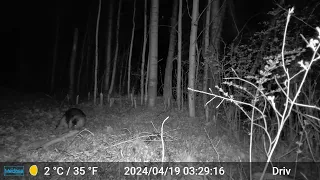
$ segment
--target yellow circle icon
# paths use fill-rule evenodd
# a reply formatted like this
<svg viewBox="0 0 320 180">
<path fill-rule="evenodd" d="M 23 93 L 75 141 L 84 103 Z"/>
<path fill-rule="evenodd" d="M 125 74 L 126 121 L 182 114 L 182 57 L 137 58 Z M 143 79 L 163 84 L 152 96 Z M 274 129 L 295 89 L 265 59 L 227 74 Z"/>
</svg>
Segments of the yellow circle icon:
<svg viewBox="0 0 320 180">
<path fill-rule="evenodd" d="M 36 176 L 38 172 L 38 167 L 36 165 L 32 165 L 29 169 L 29 173 L 33 176 Z"/>
</svg>

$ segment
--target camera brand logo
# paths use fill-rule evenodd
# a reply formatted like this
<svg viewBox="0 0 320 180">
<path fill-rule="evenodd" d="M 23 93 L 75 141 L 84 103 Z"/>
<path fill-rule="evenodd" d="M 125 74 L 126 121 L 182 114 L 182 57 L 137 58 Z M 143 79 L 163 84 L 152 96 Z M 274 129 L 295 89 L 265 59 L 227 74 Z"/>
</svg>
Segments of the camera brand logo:
<svg viewBox="0 0 320 180">
<path fill-rule="evenodd" d="M 24 176 L 24 166 L 4 166 L 4 176 Z"/>
</svg>

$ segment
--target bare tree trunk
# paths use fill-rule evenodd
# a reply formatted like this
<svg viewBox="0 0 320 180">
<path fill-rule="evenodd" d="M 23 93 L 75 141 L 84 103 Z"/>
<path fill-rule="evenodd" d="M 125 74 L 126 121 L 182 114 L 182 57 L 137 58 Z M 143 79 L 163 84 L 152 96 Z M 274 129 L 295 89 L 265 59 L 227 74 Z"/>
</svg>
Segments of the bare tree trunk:
<svg viewBox="0 0 320 180">
<path fill-rule="evenodd" d="M 151 0 L 151 9 L 150 14 L 151 12 L 150 19 L 150 32 L 151 30 L 150 41 L 149 50 L 150 54 L 149 59 L 150 57 L 150 67 L 149 75 L 148 96 L 148 106 L 150 107 L 154 107 L 157 94 L 157 89 L 158 61 L 158 27 L 159 7 L 159 0 Z"/>
<path fill-rule="evenodd" d="M 181 76 L 181 63 L 182 45 L 182 0 L 179 0 L 179 8 L 178 25 L 178 51 L 177 68 L 177 85 L 176 89 L 177 97 L 177 105 L 179 110 L 181 110 Z"/>
<path fill-rule="evenodd" d="M 177 18 L 177 14 L 178 0 L 174 0 L 173 3 L 172 15 L 171 20 L 171 25 L 170 40 L 169 44 L 168 53 L 166 64 L 165 74 L 164 87 L 164 102 L 165 108 L 170 108 L 171 104 L 172 94 L 172 65 L 173 57 L 175 52 L 176 38 L 176 32 Z"/>
<path fill-rule="evenodd" d="M 141 80 L 140 84 L 141 100 L 141 105 L 143 105 L 144 97 L 144 83 L 145 79 L 144 77 L 145 61 L 146 52 L 147 38 L 147 32 L 148 34 L 147 29 L 147 0 L 145 0 L 144 3 L 145 3 L 144 10 L 144 38 L 143 47 L 142 56 L 141 73 Z"/>
<path fill-rule="evenodd" d="M 195 69 L 196 69 L 195 72 L 195 87 L 198 87 L 198 79 L 199 71 L 200 57 L 201 50 L 199 50 L 198 43 L 197 41 L 196 43 L 196 54 Z"/>
<path fill-rule="evenodd" d="M 144 100 L 146 105 L 148 98 L 148 87 L 149 79 L 150 65 L 150 52 L 148 53 L 147 66 L 146 80 L 145 87 L 145 95 Z"/>
<path fill-rule="evenodd" d="M 108 24 L 107 37 L 106 35 L 107 41 L 105 55 L 106 61 L 104 85 L 104 92 L 107 93 L 109 88 L 110 75 L 112 52 L 111 54 L 112 38 L 113 20 L 113 9 L 114 0 L 110 0 L 109 3 L 109 9 L 108 20 Z"/>
<path fill-rule="evenodd" d="M 77 80 L 77 93 L 81 92 L 80 91 L 80 82 L 81 78 L 82 66 L 84 61 L 85 55 L 85 45 L 89 43 L 86 42 L 88 42 L 88 38 L 87 35 L 88 37 L 89 26 L 89 22 L 90 18 L 88 18 L 88 19 L 85 35 L 83 41 L 82 49 L 81 50 L 81 55 L 80 59 L 81 59 L 78 73 Z"/>
<path fill-rule="evenodd" d="M 182 97 L 181 102 L 182 110 L 184 106 L 184 86 L 187 85 L 187 82 L 184 81 L 186 81 L 185 78 L 186 80 L 185 76 L 187 76 L 182 72 L 184 72 L 182 68 L 181 73 L 182 73 L 181 80 L 182 84 L 181 91 Z"/>
<path fill-rule="evenodd" d="M 98 39 L 99 25 L 101 9 L 101 0 L 99 0 L 99 4 L 97 20 L 96 29 L 96 37 L 95 54 L 95 62 L 94 83 L 94 105 L 96 105 L 97 88 L 97 84 L 98 68 Z"/>
<path fill-rule="evenodd" d="M 121 76 L 122 74 L 121 78 L 122 76 L 120 83 L 118 84 L 121 84 L 121 90 L 122 88 L 125 89 L 126 85 L 126 80 L 125 82 L 126 78 L 125 80 L 127 73 L 126 75 L 127 71 L 127 65 L 128 61 L 126 60 L 128 60 L 129 48 L 125 50 L 124 51 L 123 55 L 121 59 L 122 59 L 122 64 L 121 69 L 122 71 Z M 126 93 L 126 90 L 122 90 L 124 91 L 120 91 Z"/>
<path fill-rule="evenodd" d="M 214 50 L 212 56 L 212 62 L 210 62 L 210 66 L 212 74 L 211 75 L 212 78 L 211 85 L 213 93 L 217 94 L 220 92 L 214 87 L 220 84 L 219 63 L 220 43 L 221 35 L 221 31 L 223 24 L 223 19 L 226 7 L 226 1 L 223 1 L 221 7 L 220 6 L 219 0 L 217 0 L 211 3 L 211 17 L 213 21 L 213 23 L 211 31 L 211 44 Z M 219 103 L 219 99 L 215 98 L 211 103 L 210 110 L 212 111 L 212 115 L 213 120 L 217 120 L 215 119 L 217 113 L 216 111 L 216 107 Z"/>
<path fill-rule="evenodd" d="M 76 28 L 74 33 L 73 44 L 72 50 L 72 54 L 70 58 L 69 75 L 69 93 L 68 93 L 70 97 L 72 104 L 74 101 L 74 89 L 75 73 L 75 65 L 77 50 L 78 34 L 78 29 Z"/>
<path fill-rule="evenodd" d="M 126 82 L 125 80 L 127 79 L 125 79 L 127 75 L 128 71 L 127 69 L 128 65 L 128 61 L 127 60 L 129 56 L 128 53 L 129 55 L 129 47 L 127 51 L 126 51 L 123 64 L 124 64 L 123 69 L 125 70 L 123 74 L 123 75 L 122 79 L 123 78 L 121 82 L 122 83 L 122 87 L 125 89 L 124 87 L 126 87 L 125 84 L 126 86 Z M 126 93 L 126 90 L 123 91 Z"/>
<path fill-rule="evenodd" d="M 56 65 L 57 59 L 58 48 L 59 34 L 60 21 L 59 20 L 59 15 L 57 15 L 57 17 L 56 24 L 57 22 L 56 30 L 55 43 L 54 47 L 53 56 L 52 69 L 51 74 L 50 89 L 50 93 L 53 93 L 54 91 L 55 74 Z"/>
<path fill-rule="evenodd" d="M 189 55 L 189 66 L 188 83 L 188 87 L 194 89 L 195 87 L 195 64 L 196 48 L 197 32 L 198 24 L 197 20 L 198 16 L 199 0 L 193 0 L 192 17 L 191 31 L 190 36 Z M 190 91 L 189 89 L 188 94 L 189 114 L 190 117 L 195 117 L 195 95 L 194 91 Z"/>
<path fill-rule="evenodd" d="M 121 66 L 120 71 L 119 84 L 118 88 L 119 90 L 119 94 L 122 95 L 122 83 L 120 82 L 123 82 L 122 77 L 123 79 L 123 75 L 124 67 L 123 69 L 124 65 L 123 67 L 124 61 L 122 56 L 121 63 L 121 64 L 120 68 Z"/>
<path fill-rule="evenodd" d="M 92 41 L 90 37 L 90 32 L 88 32 L 87 43 L 86 52 L 86 56 L 85 54 L 86 58 L 85 69 L 83 82 L 81 84 L 81 88 L 85 90 L 86 91 L 90 91 L 88 83 L 90 74 L 89 71 L 90 67 L 90 63 L 88 62 L 90 62 L 91 50 L 91 43 Z"/>
<path fill-rule="evenodd" d="M 205 30 L 204 35 L 204 49 L 203 53 L 204 61 L 204 69 L 203 86 L 203 91 L 206 92 L 208 91 L 208 71 L 209 61 L 209 57 L 207 57 L 208 50 L 209 46 L 209 38 L 210 18 L 211 4 L 210 6 L 211 1 L 209 0 L 208 0 L 206 14 Z M 206 119 L 207 123 L 209 119 L 209 108 L 207 107 L 203 107 L 205 108 Z M 207 94 L 203 94 L 203 103 L 205 103 L 208 101 L 208 97 Z"/>
<path fill-rule="evenodd" d="M 78 72 L 77 77 L 77 86 L 76 91 L 78 95 L 80 92 L 80 83 L 82 70 L 84 59 L 84 51 L 86 38 L 86 34 L 83 41 L 83 45 L 81 51 L 80 59 L 80 63 Z"/>
<path fill-rule="evenodd" d="M 132 21 L 133 25 L 132 29 L 132 33 L 130 47 L 129 55 L 128 64 L 128 72 L 127 77 L 128 75 L 127 84 L 127 94 L 129 98 L 130 96 L 130 84 L 131 78 L 130 80 L 131 72 L 131 67 L 132 51 L 133 43 L 135 32 L 135 17 L 136 9 L 135 4 L 136 6 L 136 0 L 134 0 L 134 7 Z"/>
<path fill-rule="evenodd" d="M 118 15 L 117 22 L 116 39 L 115 53 L 113 61 L 113 65 L 112 78 L 111 83 L 108 94 L 110 96 L 113 90 L 114 83 L 115 79 L 116 71 L 116 67 L 118 56 L 119 42 L 118 38 L 119 40 L 119 33 L 120 23 L 120 19 L 121 15 L 120 17 L 122 2 L 122 0 L 119 0 Z"/>
</svg>

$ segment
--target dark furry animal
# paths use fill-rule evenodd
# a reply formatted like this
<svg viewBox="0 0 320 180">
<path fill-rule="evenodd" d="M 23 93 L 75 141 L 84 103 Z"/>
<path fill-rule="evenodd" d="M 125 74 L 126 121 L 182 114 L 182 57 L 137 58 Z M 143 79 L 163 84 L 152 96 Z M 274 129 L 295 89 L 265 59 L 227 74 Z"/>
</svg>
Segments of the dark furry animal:
<svg viewBox="0 0 320 180">
<path fill-rule="evenodd" d="M 74 129 L 80 129 L 85 126 L 86 120 L 86 116 L 83 111 L 77 108 L 71 108 L 65 112 L 62 118 L 61 118 L 59 123 L 56 127 L 56 129 L 61 129 L 65 128 Z"/>
</svg>

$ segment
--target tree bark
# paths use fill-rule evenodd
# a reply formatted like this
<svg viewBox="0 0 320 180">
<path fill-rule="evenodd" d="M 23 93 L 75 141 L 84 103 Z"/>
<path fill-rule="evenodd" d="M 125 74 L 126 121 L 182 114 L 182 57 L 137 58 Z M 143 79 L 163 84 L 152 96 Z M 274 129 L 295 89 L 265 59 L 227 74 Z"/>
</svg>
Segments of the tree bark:
<svg viewBox="0 0 320 180">
<path fill-rule="evenodd" d="M 149 75 L 148 94 L 148 106 L 150 107 L 154 107 L 157 94 L 157 89 L 158 61 L 158 21 L 159 13 L 159 0 L 151 0 L 151 9 L 150 14 L 151 12 L 150 19 L 150 28 L 151 32 L 149 49 L 150 55 L 150 68 Z"/>
<path fill-rule="evenodd" d="M 145 0 L 144 3 L 145 3 L 144 6 L 144 40 L 143 45 L 142 56 L 141 73 L 141 80 L 140 84 L 141 104 L 142 105 L 144 101 L 144 85 L 145 77 L 144 73 L 145 65 L 146 47 L 147 43 L 147 32 L 148 34 L 147 29 L 147 0 Z"/>
<path fill-rule="evenodd" d="M 114 84 L 115 79 L 116 71 L 117 68 L 116 68 L 118 56 L 119 42 L 119 35 L 120 23 L 120 19 L 121 15 L 120 17 L 121 12 L 122 0 L 119 0 L 119 5 L 118 9 L 117 22 L 116 39 L 116 44 L 115 49 L 116 47 L 113 61 L 113 69 L 112 74 L 111 83 L 108 94 L 110 98 L 110 96 L 113 90 Z"/>
<path fill-rule="evenodd" d="M 197 20 L 199 11 L 199 0 L 193 0 L 192 17 L 191 31 L 190 36 L 189 55 L 189 66 L 188 83 L 188 87 L 192 89 L 195 89 L 195 66 L 196 50 L 196 46 L 197 34 L 198 24 Z M 195 117 L 195 95 L 194 91 L 190 91 L 189 89 L 188 94 L 189 114 L 190 117 Z"/>
<path fill-rule="evenodd" d="M 69 93 L 68 93 L 70 97 L 72 104 L 74 101 L 74 89 L 75 73 L 75 65 L 77 50 L 78 34 L 78 29 L 76 28 L 74 33 L 73 44 L 72 50 L 72 54 L 70 58 L 69 73 Z"/>
<path fill-rule="evenodd" d="M 110 74 L 112 53 L 111 54 L 112 38 L 113 20 L 113 9 L 114 0 L 110 0 L 109 3 L 109 9 L 108 20 L 108 24 L 107 37 L 106 35 L 107 41 L 105 55 L 106 60 L 105 58 L 106 63 L 104 81 L 104 92 L 107 93 L 109 89 Z"/>
<path fill-rule="evenodd" d="M 169 108 L 170 108 L 172 96 L 172 64 L 175 51 L 176 39 L 176 32 L 177 18 L 177 14 L 178 0 L 173 0 L 173 5 L 171 21 L 171 25 L 170 40 L 169 44 L 168 53 L 166 64 L 165 74 L 164 87 L 164 104 L 166 109 Z"/>
<path fill-rule="evenodd" d="M 208 92 L 208 73 L 209 61 L 208 52 L 210 36 L 209 37 L 210 23 L 211 5 L 210 6 L 211 1 L 209 0 L 208 0 L 206 14 L 205 30 L 204 35 L 204 49 L 203 53 L 204 61 L 204 69 L 203 86 L 203 90 L 204 92 Z M 209 109 L 208 107 L 204 107 L 206 116 L 206 120 L 208 123 L 209 119 Z M 208 96 L 207 94 L 203 94 L 203 103 L 205 104 L 208 100 Z"/>
<path fill-rule="evenodd" d="M 93 96 L 94 100 L 94 105 L 96 105 L 97 88 L 97 84 L 98 68 L 98 40 L 99 24 L 100 19 L 101 5 L 101 0 L 99 0 L 99 4 L 98 11 L 96 27 L 96 35 L 95 39 L 96 37 L 95 52 L 95 61 L 94 78 L 94 98 Z"/>
<path fill-rule="evenodd" d="M 84 61 L 85 55 L 85 51 L 86 43 L 88 47 L 88 43 L 89 39 L 88 41 L 89 26 L 90 16 L 88 18 L 86 30 L 85 35 L 83 39 L 83 42 L 81 52 L 80 63 L 77 79 L 77 89 L 76 89 L 78 94 L 80 93 L 80 89 L 81 75 Z"/>
<path fill-rule="evenodd" d="M 133 44 L 135 33 L 135 17 L 136 9 L 135 4 L 136 6 L 136 0 L 134 0 L 134 5 L 132 21 L 133 25 L 132 29 L 132 33 L 130 47 L 128 63 L 128 70 L 127 79 L 128 77 L 127 82 L 127 94 L 129 98 L 130 96 L 130 86 L 131 78 L 130 80 L 131 74 L 131 68 L 132 52 Z"/>
<path fill-rule="evenodd" d="M 181 84 L 182 80 L 181 75 L 182 70 L 181 67 L 182 47 L 182 0 L 179 0 L 179 5 L 178 28 L 178 48 L 177 71 L 177 85 L 176 89 L 177 97 L 177 105 L 179 110 L 181 110 L 181 101 L 182 103 L 181 96 Z"/>
</svg>

